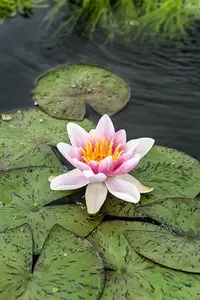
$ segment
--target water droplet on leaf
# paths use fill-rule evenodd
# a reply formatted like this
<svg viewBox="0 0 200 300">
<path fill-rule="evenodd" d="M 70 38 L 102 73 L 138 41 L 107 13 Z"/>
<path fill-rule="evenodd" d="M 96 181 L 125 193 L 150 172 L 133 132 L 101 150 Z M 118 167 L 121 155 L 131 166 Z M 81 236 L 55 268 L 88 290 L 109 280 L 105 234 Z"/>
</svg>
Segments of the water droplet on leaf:
<svg viewBox="0 0 200 300">
<path fill-rule="evenodd" d="M 8 114 L 2 114 L 1 117 L 2 120 L 5 121 L 9 121 L 13 119 L 13 116 Z"/>
</svg>

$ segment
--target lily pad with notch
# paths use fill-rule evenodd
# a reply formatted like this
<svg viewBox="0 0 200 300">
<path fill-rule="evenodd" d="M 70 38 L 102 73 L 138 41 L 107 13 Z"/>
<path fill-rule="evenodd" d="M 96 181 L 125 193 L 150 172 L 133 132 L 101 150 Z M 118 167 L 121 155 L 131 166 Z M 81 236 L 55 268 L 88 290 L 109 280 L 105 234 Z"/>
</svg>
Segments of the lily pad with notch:
<svg viewBox="0 0 200 300">
<path fill-rule="evenodd" d="M 57 142 L 69 142 L 69 139 L 67 135 L 66 126 L 67 122 L 63 120 L 58 120 L 47 115 L 38 109 L 35 108 L 17 112 L 13 116 L 12 120 L 8 122 L 0 120 L 0 155 L 2 150 L 4 155 L 0 156 L 0 169 L 5 170 L 25 167 L 34 166 L 41 166 L 58 167 L 60 163 L 55 154 L 52 147 L 56 146 Z M 87 130 L 89 130 L 93 127 L 91 122 L 85 118 L 82 122 L 76 122 L 81 126 Z"/>
<path fill-rule="evenodd" d="M 102 215 L 98 215 L 95 219 L 89 218 L 85 206 L 76 204 L 44 206 L 55 200 L 64 196 L 70 195 L 73 191 L 51 191 L 48 176 L 51 174 L 61 173 L 63 169 L 48 168 L 32 167 L 34 168 L 17 169 L 2 173 L 0 181 L 1 202 L 6 205 L 0 207 L 0 232 L 8 230 L 27 223 L 31 226 L 34 238 L 34 253 L 39 254 L 45 239 L 54 224 L 59 224 L 77 234 L 81 236 L 87 236 L 101 221 L 103 217 Z"/>
<path fill-rule="evenodd" d="M 141 223 L 141 229 L 127 232 L 126 235 L 132 247 L 140 254 L 158 263 L 174 269 L 190 272 L 200 273 L 200 230 L 199 232 L 200 224 L 200 202 L 196 200 L 184 198 L 172 198 L 164 200 L 158 201 L 154 203 L 143 206 L 135 210 L 135 215 L 141 217 L 149 217 L 161 223 L 162 225 L 162 231 L 160 226 L 149 224 Z"/>
<path fill-rule="evenodd" d="M 103 260 L 106 270 L 106 281 L 103 293 L 100 299 L 103 300 L 122 300 L 126 299 L 131 300 L 139 300 L 143 299 L 154 300 L 168 299 L 185 300 L 191 300 L 196 299 L 199 295 L 200 277 L 197 275 L 184 273 L 184 272 L 172 270 L 161 266 L 141 256 L 130 246 L 123 233 L 127 230 L 136 230 L 140 228 L 139 222 L 112 221 L 102 223 L 89 237 L 89 241 L 93 244 L 95 248 L 99 253 Z"/>
<path fill-rule="evenodd" d="M 82 120 L 84 117 L 86 112 L 85 103 L 89 104 L 95 111 L 101 115 L 105 114 L 112 115 L 121 110 L 128 102 L 130 98 L 130 91 L 126 82 L 116 75 L 111 72 L 99 67 L 92 65 L 81 64 L 77 65 L 73 65 L 65 66 L 51 70 L 38 79 L 33 93 L 33 97 L 41 109 L 51 116 L 62 119 Z"/>
<path fill-rule="evenodd" d="M 23 226 L 9 231 L 0 235 L 1 242 L 0 247 L 0 268 L 1 280 L 0 284 L 1 300 L 29 299 L 33 300 L 40 299 L 46 299 L 59 300 L 67 298 L 69 300 L 76 300 L 80 299 L 87 300 L 98 300 L 102 292 L 104 284 L 104 269 L 101 259 L 98 254 L 89 242 L 84 239 L 77 237 L 70 232 L 59 226 L 54 227 L 46 240 L 40 256 L 37 261 L 31 274 L 32 264 L 32 250 L 33 244 L 31 232 L 27 225 Z"/>
<path fill-rule="evenodd" d="M 141 195 L 141 205 L 146 204 L 158 200 L 171 197 L 189 197 L 194 198 L 200 191 L 200 165 L 199 161 L 188 155 L 182 152 L 173 149 L 160 146 L 154 146 L 150 151 L 141 161 L 134 171 L 131 172 L 131 174 L 144 184 L 152 186 L 154 190 L 148 194 Z"/>
</svg>

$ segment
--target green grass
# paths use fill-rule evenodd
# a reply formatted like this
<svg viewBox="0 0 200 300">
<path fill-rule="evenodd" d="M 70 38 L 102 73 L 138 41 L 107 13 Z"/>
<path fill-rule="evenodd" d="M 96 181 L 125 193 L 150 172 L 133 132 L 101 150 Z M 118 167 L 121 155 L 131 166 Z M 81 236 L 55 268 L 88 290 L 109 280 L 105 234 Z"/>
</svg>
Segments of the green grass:
<svg viewBox="0 0 200 300">
<path fill-rule="evenodd" d="M 159 0 L 161 1 L 149 0 L 82 0 L 80 5 L 73 5 L 73 11 L 71 16 L 61 23 L 58 30 L 61 30 L 66 24 L 71 32 L 80 20 L 85 21 L 85 30 L 88 32 L 93 33 L 97 27 L 101 26 L 108 31 L 108 36 L 112 39 L 115 35 L 119 35 L 128 38 L 142 34 L 145 35 L 157 36 L 158 35 L 172 39 L 186 36 L 186 30 L 193 27 L 198 19 L 200 19 L 200 0 Z M 48 14 L 46 19 L 51 23 L 56 15 L 59 11 L 63 12 L 71 1 L 69 0 L 54 0 L 55 5 Z"/>
<path fill-rule="evenodd" d="M 126 0 L 0 0 L 0 21 L 19 14 L 25 14 L 35 7 L 46 7 L 49 3 L 53 1 L 54 5 L 49 11 L 45 19 L 50 25 L 59 11 L 66 12 L 66 17 L 60 24 L 56 31 L 60 31 L 66 25 L 70 33 L 78 24 L 84 24 L 84 30 L 88 33 L 93 34 L 97 27 L 102 27 L 107 31 L 109 39 L 117 35 L 128 39 L 141 35 L 160 36 L 172 39 L 177 38 L 182 38 L 186 36 L 187 28 L 195 28 L 195 22 L 200 19 L 200 0 Z M 70 7 L 71 15 L 67 14 Z M 80 4 L 74 4 L 78 2 Z M 81 25 L 81 31 L 83 26 Z"/>
<path fill-rule="evenodd" d="M 19 14 L 20 15 L 28 15 L 30 12 L 32 8 L 39 7 L 46 7 L 46 4 L 43 5 L 44 0 L 0 0 L 0 23 L 2 23 L 7 19 L 11 18 Z"/>
</svg>

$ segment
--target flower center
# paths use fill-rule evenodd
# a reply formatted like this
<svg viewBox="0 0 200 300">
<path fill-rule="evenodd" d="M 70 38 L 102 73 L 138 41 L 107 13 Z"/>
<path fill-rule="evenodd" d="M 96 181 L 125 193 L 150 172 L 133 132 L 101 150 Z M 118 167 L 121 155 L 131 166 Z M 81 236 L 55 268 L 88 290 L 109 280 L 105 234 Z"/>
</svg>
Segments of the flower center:
<svg viewBox="0 0 200 300">
<path fill-rule="evenodd" d="M 114 161 L 120 157 L 122 155 L 123 151 L 123 150 L 120 151 L 122 144 L 119 144 L 115 147 L 113 147 L 114 143 L 114 139 L 112 139 L 108 144 L 108 142 L 105 136 L 104 136 L 101 141 L 100 143 L 96 136 L 95 139 L 95 141 L 92 145 L 91 141 L 89 141 L 87 142 L 85 147 L 80 147 L 81 150 L 83 155 L 81 157 L 84 162 L 87 163 L 92 160 L 95 161 L 99 162 L 103 160 L 103 159 L 107 157 L 112 156 L 113 161 Z"/>
</svg>

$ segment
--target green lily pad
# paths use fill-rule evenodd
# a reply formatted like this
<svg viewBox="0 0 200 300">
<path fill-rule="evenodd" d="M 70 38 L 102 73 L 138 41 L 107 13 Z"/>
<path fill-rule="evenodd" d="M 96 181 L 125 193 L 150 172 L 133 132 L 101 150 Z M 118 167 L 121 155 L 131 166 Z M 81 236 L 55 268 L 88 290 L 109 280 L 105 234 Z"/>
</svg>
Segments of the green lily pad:
<svg viewBox="0 0 200 300">
<path fill-rule="evenodd" d="M 40 108 L 48 114 L 56 118 L 65 119 L 82 120 L 84 117 L 86 112 L 85 103 L 88 103 L 95 111 L 101 115 L 105 114 L 112 115 L 121 110 L 126 105 L 130 98 L 130 91 L 126 82 L 111 72 L 97 66 L 80 64 L 78 65 L 65 66 L 54 69 L 44 75 L 37 81 L 33 96 Z"/>
<path fill-rule="evenodd" d="M 123 201 L 119 199 L 112 195 L 109 195 L 106 200 L 102 208 L 101 212 L 106 215 L 113 216 L 130 218 L 134 217 L 134 214 L 136 206 L 135 204 L 129 202 Z"/>
<path fill-rule="evenodd" d="M 35 266 L 32 274 L 30 273 L 32 256 L 31 250 L 33 245 L 30 230 L 26 227 L 17 228 L 0 235 L 1 240 L 4 242 L 0 244 L 0 253 L 2 257 L 0 260 L 1 269 L 0 267 L 1 280 L 0 285 L 1 300 L 13 300 L 18 299 L 22 300 L 29 299 L 33 300 L 42 299 L 62 300 L 63 299 L 73 300 L 84 299 L 98 300 L 102 292 L 104 284 L 104 270 L 101 259 L 90 243 L 83 239 L 77 237 L 68 231 L 56 225 L 50 233 L 45 243 L 40 256 Z"/>
<path fill-rule="evenodd" d="M 102 220 L 101 214 L 94 218 L 90 218 L 87 213 L 86 208 L 76 204 L 67 204 L 65 205 L 58 205 L 42 207 L 24 206 L 19 205 L 15 205 L 15 207 L 8 207 L 8 206 L 0 208 L 0 232 L 17 227 L 25 223 L 29 224 L 31 228 L 34 240 L 34 254 L 39 254 L 43 245 L 43 244 L 51 229 L 55 224 L 58 224 L 78 235 L 82 237 L 86 236 L 95 229 Z"/>
<path fill-rule="evenodd" d="M 67 122 L 63 120 L 58 120 L 50 117 L 36 108 L 18 112 L 13 115 L 13 119 L 8 122 L 0 120 L 0 154 L 3 149 L 3 156 L 0 155 L 0 169 L 6 170 L 11 169 L 33 166 L 45 166 L 56 167 L 60 165 L 58 160 L 52 149 L 58 142 L 69 142 L 65 126 Z M 86 119 L 78 124 L 88 130 L 92 128 L 92 123 Z"/>
<path fill-rule="evenodd" d="M 129 230 L 137 230 L 141 225 L 136 222 L 113 221 L 111 222 L 106 222 L 101 224 L 95 232 L 90 235 L 89 240 L 100 254 L 107 269 L 106 274 L 106 281 L 103 293 L 100 299 L 103 300 L 125 300 L 139 300 L 143 299 L 154 300 L 168 299 L 185 300 L 189 300 L 198 299 L 200 294 L 199 290 L 200 282 L 200 276 L 173 270 L 160 266 L 141 256 L 134 251 L 123 234 L 124 231 Z"/>
<path fill-rule="evenodd" d="M 2 172 L 0 178 L 0 187 L 1 201 L 6 205 L 10 204 L 13 206 L 18 205 L 16 206 L 26 207 L 34 209 L 34 207 L 41 207 L 55 200 L 64 196 L 70 195 L 74 191 L 52 191 L 50 188 L 50 184 L 47 178 L 51 175 L 58 175 L 64 173 L 64 169 L 60 168 L 36 167 L 30 167 L 28 168 L 23 168 L 10 170 L 6 172 Z"/>
<path fill-rule="evenodd" d="M 155 189 L 150 193 L 141 195 L 141 204 L 146 204 L 153 201 L 166 198 L 173 197 L 187 197 L 194 198 L 200 191 L 200 162 L 186 154 L 173 149 L 163 147 L 159 146 L 154 146 L 151 150 L 141 161 L 138 166 L 131 174 L 144 184 L 152 186 Z"/>
<path fill-rule="evenodd" d="M 131 245 L 138 252 L 148 258 L 156 262 L 171 268 L 191 272 L 200 273 L 200 230 L 199 232 L 200 224 L 200 202 L 196 200 L 183 198 L 173 198 L 160 201 L 147 205 L 142 206 L 135 211 L 136 216 L 150 217 L 162 223 L 162 232 L 160 232 L 160 227 L 155 225 L 141 225 L 141 230 L 131 231 L 126 234 L 127 237 Z"/>
<path fill-rule="evenodd" d="M 54 174 L 60 174 L 64 171 L 58 168 L 32 167 L 12 170 L 5 172 L 3 172 L 0 178 L 0 188 L 1 200 L 6 206 L 0 207 L 0 232 L 17 227 L 27 222 L 31 227 L 34 238 L 34 252 L 39 253 L 48 234 L 54 224 L 59 224 L 73 232 L 83 237 L 88 235 L 101 221 L 103 217 L 102 215 L 98 215 L 95 219 L 89 218 L 85 206 L 76 204 L 44 206 L 54 200 L 69 195 L 74 191 L 54 191 L 50 190 L 50 184 L 48 180 L 49 175 Z"/>
</svg>

